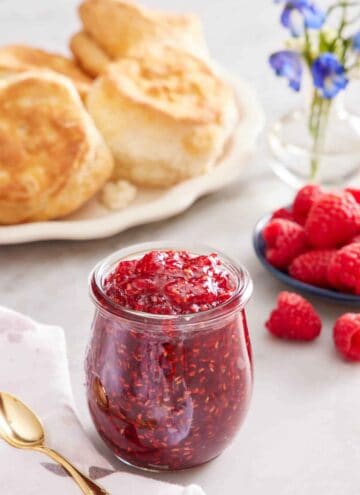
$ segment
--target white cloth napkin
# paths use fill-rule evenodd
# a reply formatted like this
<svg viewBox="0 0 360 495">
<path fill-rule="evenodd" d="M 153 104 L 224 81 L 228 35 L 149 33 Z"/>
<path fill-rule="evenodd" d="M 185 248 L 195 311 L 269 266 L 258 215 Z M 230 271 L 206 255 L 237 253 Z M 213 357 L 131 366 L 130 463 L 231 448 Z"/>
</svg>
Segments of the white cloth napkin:
<svg viewBox="0 0 360 495">
<path fill-rule="evenodd" d="M 114 468 L 97 451 L 87 437 L 75 412 L 68 371 L 64 334 L 61 328 L 39 324 L 28 318 L 13 311 L 0 307 L 0 390 L 16 395 L 31 407 L 41 417 L 47 434 L 46 444 L 65 455 L 81 470 L 100 482 L 112 495 L 205 495 L 201 488 L 195 485 L 184 488 L 180 486 L 161 482 L 124 472 L 114 472 Z M 38 495 L 48 493 L 55 495 L 79 495 L 80 491 L 74 482 L 50 459 L 38 453 L 14 449 L 0 439 L 0 481 L 1 493 L 8 495 Z"/>
</svg>

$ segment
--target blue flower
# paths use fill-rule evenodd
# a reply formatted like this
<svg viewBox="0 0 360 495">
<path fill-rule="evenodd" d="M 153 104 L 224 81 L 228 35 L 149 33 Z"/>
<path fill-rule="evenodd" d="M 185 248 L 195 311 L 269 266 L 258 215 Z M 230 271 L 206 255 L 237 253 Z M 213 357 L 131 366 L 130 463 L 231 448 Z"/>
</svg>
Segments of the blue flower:
<svg viewBox="0 0 360 495">
<path fill-rule="evenodd" d="M 299 91 L 301 86 L 302 71 L 303 71 L 301 59 L 298 53 L 287 50 L 272 53 L 269 59 L 269 63 L 274 70 L 277 75 L 283 77 L 287 78 L 289 82 L 289 86 L 296 91 Z"/>
<path fill-rule="evenodd" d="M 359 30 L 352 38 L 352 46 L 353 50 L 359 54 L 360 54 L 360 32 Z"/>
<path fill-rule="evenodd" d="M 332 99 L 342 90 L 348 85 L 348 79 L 346 75 L 344 66 L 339 61 L 335 55 L 331 53 L 323 53 L 314 61 L 311 70 L 315 87 L 319 89 L 323 97 L 327 99 Z"/>
<path fill-rule="evenodd" d="M 287 0 L 281 16 L 281 21 L 282 25 L 290 30 L 292 36 L 297 37 L 302 35 L 305 27 L 312 29 L 317 29 L 321 28 L 325 21 L 326 17 L 324 11 L 308 0 Z M 276 4 L 285 0 L 275 0 Z"/>
</svg>

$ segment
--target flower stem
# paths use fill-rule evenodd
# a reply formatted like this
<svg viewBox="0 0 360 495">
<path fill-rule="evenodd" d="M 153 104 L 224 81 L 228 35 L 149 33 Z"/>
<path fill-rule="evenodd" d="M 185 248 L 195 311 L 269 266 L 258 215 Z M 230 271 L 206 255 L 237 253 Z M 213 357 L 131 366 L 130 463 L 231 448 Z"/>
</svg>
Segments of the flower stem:
<svg viewBox="0 0 360 495">
<path fill-rule="evenodd" d="M 309 32 L 309 31 L 305 24 L 304 29 L 305 41 L 305 45 L 304 56 L 306 61 L 310 68 L 312 62 L 311 43 Z"/>
<path fill-rule="evenodd" d="M 318 175 L 322 153 L 324 147 L 329 114 L 331 104 L 331 100 L 324 99 L 317 91 L 315 91 L 312 100 L 309 121 L 309 131 L 313 141 L 311 158 L 310 169 L 310 179 L 312 182 L 316 181 Z"/>
<path fill-rule="evenodd" d="M 338 2 L 328 8 L 327 12 L 327 16 L 329 16 L 334 10 L 345 7 L 350 7 L 348 8 L 356 7 L 360 5 L 360 2 L 358 1 L 341 1 L 343 2 Z"/>
</svg>

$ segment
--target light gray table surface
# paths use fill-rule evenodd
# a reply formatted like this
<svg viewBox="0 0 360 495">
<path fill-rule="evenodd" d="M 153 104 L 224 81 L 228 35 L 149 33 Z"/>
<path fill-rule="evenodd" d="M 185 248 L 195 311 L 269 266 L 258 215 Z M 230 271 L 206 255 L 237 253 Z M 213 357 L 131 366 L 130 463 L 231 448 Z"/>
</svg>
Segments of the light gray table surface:
<svg viewBox="0 0 360 495">
<path fill-rule="evenodd" d="M 273 176 L 268 167 L 268 155 L 262 138 L 255 158 L 249 163 L 245 176 L 230 187 L 202 199 L 186 212 L 172 219 L 132 229 L 109 239 L 84 242 L 45 242 L 5 247 L 0 247 L 0 304 L 11 307 L 45 323 L 61 325 L 66 332 L 71 378 L 77 405 L 83 422 L 99 448 L 108 453 L 94 433 L 88 416 L 83 385 L 83 356 L 88 339 L 93 309 L 87 295 L 87 274 L 98 260 L 115 250 L 138 242 L 165 239 L 182 241 L 189 238 L 220 248 L 244 263 L 250 271 L 255 285 L 254 295 L 248 307 L 249 326 L 253 342 L 256 379 L 252 406 L 246 422 L 232 446 L 220 457 L 204 467 L 176 474 L 150 475 L 162 479 L 185 484 L 193 482 L 201 484 L 209 495 L 229 494 L 260 495 L 356 495 L 360 489 L 360 425 L 354 429 L 353 420 L 359 413 L 360 367 L 346 365 L 334 354 L 331 338 L 331 326 L 335 317 L 347 309 L 314 300 L 323 318 L 324 330 L 319 340 L 311 345 L 292 345 L 274 340 L 265 333 L 264 323 L 278 293 L 283 287 L 266 273 L 255 258 L 251 243 L 252 230 L 257 219 L 266 212 L 289 201 L 293 192 Z M 194 10 L 202 16 L 213 56 L 228 69 L 250 81 L 257 90 L 270 123 L 298 99 L 272 76 L 266 62 L 268 53 L 279 45 L 283 33 L 277 23 L 277 7 L 269 0 L 145 0 L 148 5 L 181 10 Z M 24 42 L 66 52 L 67 38 L 77 28 L 76 0 L 0 0 L 0 43 Z M 128 469 L 117 463 L 117 469 Z"/>
</svg>

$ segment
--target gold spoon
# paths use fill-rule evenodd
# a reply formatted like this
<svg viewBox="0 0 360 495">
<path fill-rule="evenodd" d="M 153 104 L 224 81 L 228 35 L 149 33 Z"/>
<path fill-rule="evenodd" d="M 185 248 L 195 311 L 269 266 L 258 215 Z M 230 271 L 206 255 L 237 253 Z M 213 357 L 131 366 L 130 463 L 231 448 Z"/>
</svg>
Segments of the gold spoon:
<svg viewBox="0 0 360 495">
<path fill-rule="evenodd" d="M 47 455 L 62 466 L 75 481 L 84 494 L 89 495 L 110 495 L 105 490 L 82 473 L 77 469 L 67 460 L 56 452 L 46 447 L 45 446 L 45 435 L 43 426 L 40 420 L 30 408 L 17 398 L 9 394 L 0 392 L 0 437 L 13 447 L 21 449 L 33 450 Z"/>
</svg>

